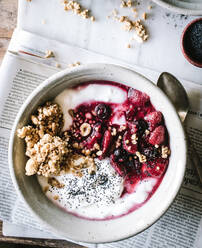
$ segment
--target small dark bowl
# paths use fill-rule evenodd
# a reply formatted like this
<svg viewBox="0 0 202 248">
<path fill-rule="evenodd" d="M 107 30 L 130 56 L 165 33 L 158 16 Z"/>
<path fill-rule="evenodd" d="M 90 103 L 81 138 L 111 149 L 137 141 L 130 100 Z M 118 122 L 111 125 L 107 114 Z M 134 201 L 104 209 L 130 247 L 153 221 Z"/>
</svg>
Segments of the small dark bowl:
<svg viewBox="0 0 202 248">
<path fill-rule="evenodd" d="M 189 23 L 185 28 L 182 34 L 181 39 L 181 49 L 184 56 L 189 62 L 195 66 L 202 68 L 202 47 L 201 48 L 201 58 L 199 59 L 198 59 L 196 54 L 194 50 L 194 48 L 190 47 L 191 45 L 191 38 L 193 42 L 193 36 L 194 38 L 193 31 L 193 26 L 197 24 L 195 23 L 201 22 L 201 29 L 202 27 L 202 18 L 198 18 Z M 200 49 L 199 47 L 198 49 Z M 202 38 L 202 35 L 201 36 Z"/>
</svg>

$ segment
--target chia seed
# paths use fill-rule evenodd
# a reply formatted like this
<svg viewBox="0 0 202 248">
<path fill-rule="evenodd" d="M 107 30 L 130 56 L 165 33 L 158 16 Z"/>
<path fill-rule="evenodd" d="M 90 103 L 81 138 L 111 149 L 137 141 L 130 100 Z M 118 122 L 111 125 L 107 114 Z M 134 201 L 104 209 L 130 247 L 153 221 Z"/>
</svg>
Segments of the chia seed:
<svg viewBox="0 0 202 248">
<path fill-rule="evenodd" d="M 187 30 L 184 36 L 184 39 L 183 43 L 185 51 L 189 57 L 193 60 L 197 62 L 202 62 L 202 20 L 200 20 L 190 25 Z"/>
</svg>

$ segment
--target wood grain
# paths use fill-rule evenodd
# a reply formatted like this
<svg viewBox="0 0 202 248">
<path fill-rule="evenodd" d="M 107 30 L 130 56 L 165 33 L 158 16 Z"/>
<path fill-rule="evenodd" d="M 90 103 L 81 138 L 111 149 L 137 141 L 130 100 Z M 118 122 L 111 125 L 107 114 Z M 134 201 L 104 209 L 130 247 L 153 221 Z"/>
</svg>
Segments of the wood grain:
<svg viewBox="0 0 202 248">
<path fill-rule="evenodd" d="M 0 0 L 0 65 L 7 49 L 10 40 L 17 21 L 17 0 Z M 0 220 L 0 243 L 11 243 L 27 245 L 37 245 L 43 247 L 65 248 L 80 248 L 84 246 L 77 245 L 66 241 L 61 240 L 39 239 L 18 238 L 14 237 L 7 237 L 3 236 L 2 231 L 2 223 Z"/>
<path fill-rule="evenodd" d="M 3 57 L 6 51 L 10 40 L 14 29 L 16 25 L 17 15 L 17 0 L 0 0 L 0 64 L 1 64 Z"/>
</svg>

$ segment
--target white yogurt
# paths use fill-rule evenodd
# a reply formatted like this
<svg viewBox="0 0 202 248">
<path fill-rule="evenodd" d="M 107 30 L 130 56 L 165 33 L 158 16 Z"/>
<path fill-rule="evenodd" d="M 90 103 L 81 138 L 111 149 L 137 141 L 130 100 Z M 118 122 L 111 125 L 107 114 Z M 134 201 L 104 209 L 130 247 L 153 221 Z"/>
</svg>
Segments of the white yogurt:
<svg viewBox="0 0 202 248">
<path fill-rule="evenodd" d="M 111 216 L 118 216 L 126 213 L 137 204 L 143 203 L 151 192 L 157 181 L 153 178 L 150 178 L 141 182 L 137 185 L 134 193 L 125 195 L 124 197 L 120 198 L 123 191 L 123 178 L 119 176 L 117 172 L 113 169 L 108 158 L 101 161 L 95 158 L 95 162 L 97 166 L 97 173 L 93 176 L 89 175 L 86 169 L 84 169 L 82 177 L 77 177 L 71 174 L 67 174 L 55 177 L 59 182 L 65 184 L 64 188 L 59 189 L 51 186 L 46 193 L 47 196 L 50 200 L 66 210 L 80 216 L 88 218 L 101 219 Z M 38 181 L 42 188 L 48 186 L 47 178 L 38 175 Z M 54 196 L 59 196 L 60 199 L 54 200 Z"/>
<path fill-rule="evenodd" d="M 47 197 L 53 202 L 66 210 L 82 217 L 94 219 L 102 219 L 113 216 L 119 216 L 128 212 L 132 208 L 139 204 L 143 203 L 148 197 L 157 181 L 155 178 L 149 178 L 142 181 L 137 184 L 134 192 L 130 194 L 125 194 L 124 197 L 120 197 L 124 189 L 123 180 L 113 168 L 110 164 L 109 157 L 101 161 L 95 158 L 97 169 L 96 174 L 92 176 L 88 174 L 87 169 L 83 169 L 83 177 L 77 177 L 71 174 L 67 174 L 55 177 L 59 182 L 64 184 L 65 186 L 59 189 L 51 186 L 46 193 Z M 84 102 L 97 101 L 112 103 L 122 103 L 127 99 L 127 95 L 125 91 L 118 87 L 110 85 L 94 84 L 90 84 L 85 87 L 79 87 L 75 89 L 69 89 L 65 90 L 56 97 L 54 101 L 61 106 L 64 117 L 64 126 L 63 131 L 68 129 L 72 123 L 72 119 L 68 112 L 69 109 L 73 109 Z M 114 109 L 113 117 L 111 121 L 120 125 L 125 124 L 125 116 L 121 114 L 124 110 L 124 105 L 118 105 Z M 48 186 L 47 178 L 38 175 L 38 181 L 42 188 Z M 60 197 L 55 201 L 55 196 Z"/>
<path fill-rule="evenodd" d="M 64 117 L 64 124 L 63 131 L 67 130 L 72 123 L 72 119 L 68 112 L 69 109 L 73 109 L 84 102 L 93 101 L 109 102 L 118 103 L 122 103 L 126 100 L 127 96 L 126 92 L 124 91 L 120 88 L 116 86 L 101 84 L 90 84 L 85 87 L 79 87 L 75 89 L 67 89 L 62 92 L 55 98 L 55 102 L 59 104 L 61 106 Z"/>
</svg>

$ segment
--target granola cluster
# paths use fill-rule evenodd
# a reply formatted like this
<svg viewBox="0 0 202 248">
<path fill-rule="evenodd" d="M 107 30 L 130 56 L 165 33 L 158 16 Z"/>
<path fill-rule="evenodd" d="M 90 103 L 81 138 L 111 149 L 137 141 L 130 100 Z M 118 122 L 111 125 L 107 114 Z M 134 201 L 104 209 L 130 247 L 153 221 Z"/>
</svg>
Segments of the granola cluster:
<svg viewBox="0 0 202 248">
<path fill-rule="evenodd" d="M 31 115 L 31 125 L 25 126 L 20 129 L 18 129 L 17 133 L 18 137 L 25 140 L 26 144 L 26 156 L 30 157 L 25 166 L 26 175 L 30 176 L 36 174 L 48 177 L 55 175 L 59 175 L 63 172 L 67 172 L 72 173 L 78 176 L 82 176 L 82 168 L 89 168 L 89 173 L 96 170 L 94 162 L 89 156 L 85 157 L 81 155 L 72 153 L 73 146 L 67 133 L 62 133 L 63 121 L 63 115 L 59 105 L 55 103 L 47 102 L 44 106 L 40 106 L 37 110 L 37 115 Z"/>
<path fill-rule="evenodd" d="M 81 4 L 76 1 L 68 0 L 63 0 L 64 8 L 65 11 L 73 11 L 73 13 L 82 17 L 85 19 L 91 18 L 90 19 L 92 20 L 90 21 L 95 21 L 95 17 L 94 16 L 90 16 L 89 11 L 90 10 L 82 8 Z"/>
</svg>

